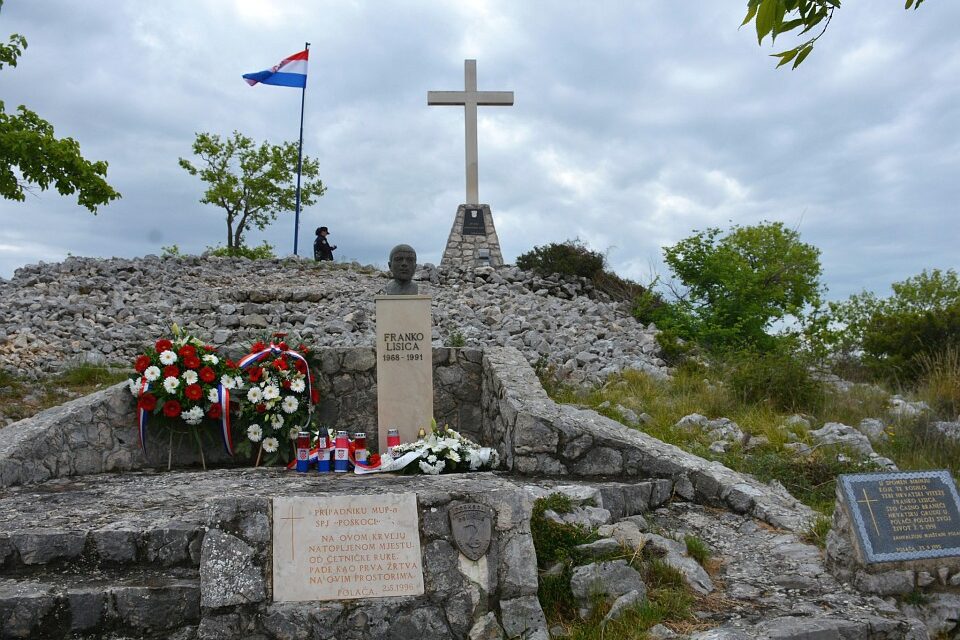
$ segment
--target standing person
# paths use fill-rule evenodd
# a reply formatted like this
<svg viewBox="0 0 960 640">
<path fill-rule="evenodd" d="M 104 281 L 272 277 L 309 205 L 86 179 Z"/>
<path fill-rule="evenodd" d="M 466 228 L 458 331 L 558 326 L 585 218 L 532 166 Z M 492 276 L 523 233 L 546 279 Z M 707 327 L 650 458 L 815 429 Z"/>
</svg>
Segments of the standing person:
<svg viewBox="0 0 960 640">
<path fill-rule="evenodd" d="M 327 226 L 322 226 L 316 229 L 316 238 L 314 242 L 314 256 L 316 261 L 334 261 L 333 252 L 337 247 L 336 245 L 331 246 L 326 239 L 329 234 Z"/>
</svg>

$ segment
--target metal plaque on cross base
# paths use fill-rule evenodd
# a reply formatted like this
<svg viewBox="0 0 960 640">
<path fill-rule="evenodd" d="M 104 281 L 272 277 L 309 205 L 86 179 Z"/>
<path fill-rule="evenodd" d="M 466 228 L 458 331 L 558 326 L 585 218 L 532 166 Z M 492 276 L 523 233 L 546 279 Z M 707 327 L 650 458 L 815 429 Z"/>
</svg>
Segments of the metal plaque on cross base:
<svg viewBox="0 0 960 640">
<path fill-rule="evenodd" d="M 431 297 L 423 295 L 385 295 L 376 297 L 377 377 L 377 394 L 379 438 L 379 452 L 387 452 L 386 438 L 389 429 L 398 429 L 402 444 L 415 441 L 421 427 L 429 431 L 433 415 L 433 393 Z"/>
<path fill-rule="evenodd" d="M 478 207 L 466 208 L 462 228 L 463 235 L 486 235 L 486 227 L 484 221 L 484 212 L 482 208 Z"/>
</svg>

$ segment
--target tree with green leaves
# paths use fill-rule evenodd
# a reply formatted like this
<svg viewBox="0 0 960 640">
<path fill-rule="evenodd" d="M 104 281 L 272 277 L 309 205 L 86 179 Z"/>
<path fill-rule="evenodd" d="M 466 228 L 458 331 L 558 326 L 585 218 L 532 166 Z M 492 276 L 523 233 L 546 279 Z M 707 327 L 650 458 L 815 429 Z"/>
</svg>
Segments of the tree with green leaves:
<svg viewBox="0 0 960 640">
<path fill-rule="evenodd" d="M 664 249 L 665 261 L 686 291 L 665 312 L 672 313 L 672 318 L 663 318 L 686 339 L 693 339 L 710 350 L 751 347 L 761 350 L 773 348 L 778 340 L 770 333 L 774 324 L 788 317 L 801 318 L 807 309 L 819 305 L 821 294 L 819 249 L 801 241 L 798 232 L 785 228 L 782 223 L 766 223 L 750 226 L 734 226 L 727 233 L 717 228 L 707 229 Z"/>
<path fill-rule="evenodd" d="M 90 162 L 82 157 L 78 142 L 71 138 L 58 139 L 51 124 L 23 105 L 18 106 L 16 113 L 6 113 L 4 103 L 0 100 L 0 197 L 17 201 L 25 201 L 25 193 L 33 184 L 45 191 L 52 186 L 62 195 L 78 194 L 78 203 L 95 214 L 98 207 L 121 197 L 105 180 L 108 164 L 103 161 Z M 0 43 L 0 70 L 6 65 L 14 68 L 28 43 L 22 35 L 12 34 L 6 44 Z"/>
<path fill-rule="evenodd" d="M 748 0 L 748 9 L 741 26 L 754 22 L 759 45 L 768 34 L 772 44 L 780 34 L 792 32 L 799 36 L 810 35 L 795 47 L 773 54 L 779 61 L 777 68 L 792 63 L 792 69 L 798 67 L 812 51 L 815 43 L 823 36 L 833 18 L 835 11 L 841 6 L 841 0 Z M 925 0 L 905 0 L 905 9 L 917 9 Z"/>
<path fill-rule="evenodd" d="M 258 146 L 250 138 L 235 130 L 231 137 L 224 140 L 215 134 L 197 133 L 191 150 L 200 159 L 199 167 L 184 158 L 179 158 L 179 165 L 192 175 L 200 177 L 208 186 L 200 202 L 221 207 L 226 213 L 227 237 L 227 250 L 244 248 L 244 234 L 252 227 L 262 230 L 276 219 L 279 212 L 293 210 L 295 206 L 298 146 L 290 141 L 277 146 L 264 142 Z M 317 161 L 305 156 L 302 162 L 301 204 L 309 207 L 326 191 L 319 177 L 319 165 Z"/>
<path fill-rule="evenodd" d="M 812 329 L 812 338 L 824 345 L 826 351 L 840 358 L 856 356 L 878 377 L 909 383 L 915 381 L 922 371 L 923 358 L 946 350 L 949 346 L 960 347 L 960 275 L 954 270 L 933 269 L 890 285 L 894 293 L 885 299 L 867 291 L 852 295 L 846 301 L 829 303 L 829 309 Z"/>
</svg>

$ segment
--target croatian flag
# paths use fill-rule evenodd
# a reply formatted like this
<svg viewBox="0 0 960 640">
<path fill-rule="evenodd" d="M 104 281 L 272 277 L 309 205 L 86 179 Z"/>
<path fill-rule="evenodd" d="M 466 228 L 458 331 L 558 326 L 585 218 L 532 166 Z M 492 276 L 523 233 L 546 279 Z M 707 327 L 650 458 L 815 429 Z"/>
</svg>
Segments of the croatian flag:
<svg viewBox="0 0 960 640">
<path fill-rule="evenodd" d="M 249 85 L 253 86 L 259 83 L 270 85 L 305 88 L 306 82 L 309 50 L 305 49 L 284 59 L 277 65 L 268 70 L 243 75 L 244 79 Z"/>
</svg>

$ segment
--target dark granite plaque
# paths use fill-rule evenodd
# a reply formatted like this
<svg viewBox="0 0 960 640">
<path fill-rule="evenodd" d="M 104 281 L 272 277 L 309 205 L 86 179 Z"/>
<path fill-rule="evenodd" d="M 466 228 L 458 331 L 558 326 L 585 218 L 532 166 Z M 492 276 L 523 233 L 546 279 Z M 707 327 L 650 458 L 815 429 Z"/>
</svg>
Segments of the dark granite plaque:
<svg viewBox="0 0 960 640">
<path fill-rule="evenodd" d="M 960 556 L 960 499 L 955 482 L 947 470 L 915 472 L 893 472 L 841 475 L 839 479 L 858 543 L 868 563 L 900 561 Z"/>
<path fill-rule="evenodd" d="M 462 231 L 463 235 L 485 235 L 486 233 L 483 212 L 482 208 L 473 208 L 467 207 L 464 212 L 464 218 Z"/>
</svg>

